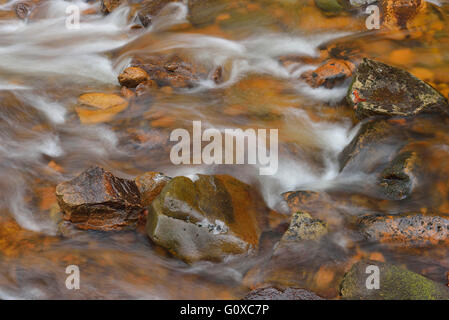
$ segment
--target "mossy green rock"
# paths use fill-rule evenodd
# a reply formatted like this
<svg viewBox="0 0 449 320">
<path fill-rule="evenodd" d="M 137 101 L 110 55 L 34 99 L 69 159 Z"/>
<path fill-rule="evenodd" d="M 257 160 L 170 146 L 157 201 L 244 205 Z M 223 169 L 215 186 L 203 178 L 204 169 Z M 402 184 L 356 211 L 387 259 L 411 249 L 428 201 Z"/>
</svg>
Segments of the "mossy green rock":
<svg viewBox="0 0 449 320">
<path fill-rule="evenodd" d="M 189 263 L 202 260 L 219 261 L 230 255 L 241 254 L 257 248 L 265 214 L 268 210 L 259 196 L 247 185 L 227 175 L 215 176 L 199 175 L 195 182 L 185 177 L 177 177 L 172 179 L 153 202 L 149 208 L 146 229 L 148 235 L 152 241 L 168 250 L 176 256 Z"/>
<path fill-rule="evenodd" d="M 339 2 L 338 0 L 315 0 L 315 3 L 317 7 L 326 12 L 332 13 L 336 13 L 341 11 L 343 8 Z"/>
<path fill-rule="evenodd" d="M 345 275 L 341 285 L 341 294 L 344 299 L 357 300 L 449 300 L 449 289 L 443 285 L 435 282 L 418 274 L 401 267 L 375 261 L 362 261 L 353 265 L 350 271 Z M 369 277 L 375 274 L 367 268 L 371 266 L 375 266 L 379 268 L 379 289 L 367 289 L 367 281 L 370 283 Z"/>
<path fill-rule="evenodd" d="M 368 59 L 364 59 L 362 63 L 358 66 L 353 82 L 349 89 L 347 99 L 351 106 L 355 109 L 357 118 L 362 119 L 373 116 L 413 116 L 422 113 L 438 113 L 449 114 L 449 106 L 446 98 L 431 86 L 423 81 L 415 77 L 405 70 L 390 66 L 380 62 Z"/>
</svg>

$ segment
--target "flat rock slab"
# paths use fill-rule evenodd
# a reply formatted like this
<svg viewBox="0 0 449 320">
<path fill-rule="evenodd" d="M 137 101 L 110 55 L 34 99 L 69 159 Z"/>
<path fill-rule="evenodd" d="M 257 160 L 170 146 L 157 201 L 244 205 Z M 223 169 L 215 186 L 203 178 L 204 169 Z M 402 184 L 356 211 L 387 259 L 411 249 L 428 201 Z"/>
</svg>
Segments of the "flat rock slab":
<svg viewBox="0 0 449 320">
<path fill-rule="evenodd" d="M 372 116 L 413 116 L 422 113 L 441 113 L 448 114 L 449 108 L 446 98 L 431 86 L 412 75 L 407 71 L 376 61 L 368 59 L 364 59 L 357 69 L 353 82 L 350 86 L 347 99 L 351 106 L 353 106 L 359 119 L 363 119 Z"/>
<path fill-rule="evenodd" d="M 109 172 L 99 167 L 93 167 L 88 169 L 72 180 L 59 184 L 56 188 L 56 194 L 59 205 L 64 214 L 64 218 L 70 221 L 79 228 L 107 231 L 112 230 L 118 230 L 135 226 L 142 211 L 140 194 L 135 182 L 115 177 Z"/>
</svg>

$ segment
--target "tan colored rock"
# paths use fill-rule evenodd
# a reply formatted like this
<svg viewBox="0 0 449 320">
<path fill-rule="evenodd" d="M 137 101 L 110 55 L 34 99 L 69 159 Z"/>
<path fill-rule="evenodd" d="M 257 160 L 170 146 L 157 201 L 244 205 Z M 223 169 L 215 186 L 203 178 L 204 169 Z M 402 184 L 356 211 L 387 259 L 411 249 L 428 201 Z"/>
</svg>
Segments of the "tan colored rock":
<svg viewBox="0 0 449 320">
<path fill-rule="evenodd" d="M 134 88 L 138 86 L 139 84 L 148 80 L 149 80 L 149 76 L 146 71 L 141 68 L 137 67 L 128 67 L 118 76 L 118 80 L 121 85 L 130 88 Z"/>
<path fill-rule="evenodd" d="M 81 123 L 86 124 L 92 124 L 110 121 L 114 118 L 114 116 L 124 110 L 128 107 L 128 102 L 123 98 L 116 94 L 100 93 L 87 93 L 82 95 L 78 99 L 78 105 L 75 109 L 80 119 Z"/>
</svg>

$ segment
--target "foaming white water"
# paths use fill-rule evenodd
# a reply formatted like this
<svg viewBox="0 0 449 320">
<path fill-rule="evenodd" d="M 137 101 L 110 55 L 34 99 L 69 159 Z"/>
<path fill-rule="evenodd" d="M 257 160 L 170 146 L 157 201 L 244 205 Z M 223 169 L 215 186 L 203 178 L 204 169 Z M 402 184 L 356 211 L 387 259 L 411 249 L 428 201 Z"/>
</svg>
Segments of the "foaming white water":
<svg viewBox="0 0 449 320">
<path fill-rule="evenodd" d="M 300 82 L 297 87 L 298 91 L 304 96 L 316 101 L 330 103 L 328 104 L 334 105 L 342 101 L 346 95 L 348 90 L 348 86 L 344 85 L 329 89 L 321 87 L 317 88 L 313 88 L 305 83 Z"/>
<path fill-rule="evenodd" d="M 325 189 L 337 183 L 338 183 L 339 173 L 338 156 L 354 137 L 357 131 L 352 128 L 349 121 L 340 123 L 314 122 L 310 119 L 305 111 L 292 108 L 287 110 L 285 128 L 302 126 L 303 130 L 307 131 L 321 155 L 323 160 L 323 167 L 318 170 L 310 163 L 293 158 L 286 155 L 279 157 L 279 167 L 277 173 L 271 176 L 259 176 L 260 186 L 261 192 L 268 205 L 272 208 L 284 209 L 278 206 L 282 203 L 279 195 L 285 192 L 295 190 L 316 190 Z"/>
<path fill-rule="evenodd" d="M 177 49 L 186 51 L 197 61 L 201 64 L 212 69 L 221 66 L 230 66 L 230 70 L 227 70 L 228 76 L 224 83 L 218 85 L 208 79 L 201 79 L 200 87 L 192 91 L 214 88 L 228 87 L 236 83 L 247 74 L 267 74 L 286 79 L 291 78 L 292 74 L 278 63 L 278 57 L 284 55 L 293 55 L 313 57 L 318 57 L 318 46 L 333 39 L 348 35 L 348 33 L 337 33 L 316 35 L 308 37 L 304 36 L 292 36 L 274 33 L 253 36 L 249 38 L 236 41 L 213 36 L 193 34 L 167 34 L 155 47 L 153 43 L 134 52 L 154 53 Z"/>
<path fill-rule="evenodd" d="M 48 119 L 53 123 L 57 124 L 61 124 L 65 122 L 65 116 L 67 112 L 65 108 L 62 104 L 34 94 L 20 93 L 22 94 L 16 94 L 16 97 L 26 103 L 31 105 L 38 110 L 45 114 Z"/>
<path fill-rule="evenodd" d="M 38 8 L 42 18 L 25 23 L 17 20 L 0 24 L 0 70 L 4 72 L 21 75 L 36 76 L 43 78 L 56 75 L 65 76 L 64 81 L 78 82 L 83 81 L 96 81 L 106 83 L 115 83 L 117 75 L 112 66 L 111 62 L 104 53 L 122 46 L 133 39 L 126 37 L 128 24 L 127 17 L 130 10 L 125 7 L 115 11 L 107 17 L 96 15 L 83 15 L 79 30 L 66 28 L 66 21 L 68 17 L 66 10 L 68 6 L 75 4 L 82 10 L 90 8 L 92 5 L 79 1 L 68 2 L 60 0 L 46 2 L 44 6 Z"/>
</svg>

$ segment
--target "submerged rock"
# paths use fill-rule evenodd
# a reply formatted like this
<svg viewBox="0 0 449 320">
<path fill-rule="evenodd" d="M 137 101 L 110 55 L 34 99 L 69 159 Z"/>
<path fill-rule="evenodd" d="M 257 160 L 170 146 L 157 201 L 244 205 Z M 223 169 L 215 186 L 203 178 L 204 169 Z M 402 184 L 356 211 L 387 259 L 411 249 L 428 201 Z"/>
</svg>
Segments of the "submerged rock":
<svg viewBox="0 0 449 320">
<path fill-rule="evenodd" d="M 256 289 L 250 292 L 243 300 L 325 300 L 314 293 L 304 289 L 296 288 L 291 288 L 279 289 L 272 287 L 268 287 L 266 288 L 262 288 Z"/>
<path fill-rule="evenodd" d="M 123 4 L 127 2 L 127 0 L 102 0 L 101 3 L 101 10 L 104 14 L 108 14 L 110 13 L 118 7 Z"/>
<path fill-rule="evenodd" d="M 82 94 L 78 99 L 78 105 L 75 109 L 82 124 L 92 124 L 106 122 L 112 120 L 116 114 L 120 113 L 128 107 L 128 102 L 123 98 L 116 94 L 102 93 L 91 93 Z"/>
<path fill-rule="evenodd" d="M 445 286 L 435 282 L 409 270 L 397 266 L 375 261 L 362 261 L 353 265 L 349 272 L 345 276 L 341 284 L 341 294 L 344 299 L 357 300 L 445 300 L 449 299 L 449 289 Z M 367 270 L 373 270 L 372 267 L 379 269 L 379 285 L 378 289 L 367 289 L 367 283 L 371 284 L 368 277 L 373 274 L 372 271 L 367 272 Z"/>
<path fill-rule="evenodd" d="M 448 242 L 449 238 L 449 219 L 438 216 L 425 215 L 418 213 L 407 213 L 407 214 L 380 216 L 367 216 L 363 217 L 359 220 L 358 225 L 362 233 L 367 239 L 382 242 L 388 242 L 400 243 L 406 246 L 421 246 L 443 244 Z"/>
<path fill-rule="evenodd" d="M 376 169 L 383 160 L 389 158 L 392 152 L 406 145 L 410 134 L 402 124 L 393 120 L 384 120 L 381 119 L 364 123 L 354 138 L 344 149 L 339 156 L 340 167 L 342 170 L 347 167 L 354 167 L 361 168 L 366 172 L 371 172 Z"/>
<path fill-rule="evenodd" d="M 214 22 L 216 17 L 225 9 L 227 5 L 226 1 L 220 0 L 188 0 L 189 19 L 192 24 L 197 26 L 201 26 L 212 23 Z"/>
<path fill-rule="evenodd" d="M 354 64 L 349 61 L 335 59 L 331 59 L 316 69 L 308 71 L 302 74 L 301 78 L 305 80 L 311 87 L 315 88 L 323 86 L 324 87 L 330 89 L 336 86 L 343 84 L 345 80 L 352 76 L 352 74 L 355 68 Z"/>
<path fill-rule="evenodd" d="M 258 195 L 247 185 L 229 176 L 219 175 L 215 176 L 199 175 L 195 182 L 185 177 L 175 177 L 164 188 L 159 196 L 154 200 L 149 208 L 146 230 L 149 237 L 157 244 L 165 248 L 178 257 L 189 263 L 201 260 L 220 261 L 227 256 L 235 254 L 241 254 L 257 248 L 264 218 L 264 212 L 268 210 Z"/>
<path fill-rule="evenodd" d="M 312 240 L 316 240 L 320 238 L 327 233 L 327 225 L 322 221 L 318 219 L 314 219 L 307 213 L 302 212 L 298 212 L 293 214 L 290 225 L 288 229 L 284 234 L 280 242 L 293 241 Z"/>
<path fill-rule="evenodd" d="M 136 67 L 128 67 L 118 76 L 118 80 L 121 85 L 130 88 L 134 88 L 138 86 L 139 84 L 148 80 L 149 80 L 149 76 L 146 72 L 146 71 L 140 68 Z"/>
<path fill-rule="evenodd" d="M 446 98 L 428 84 L 415 77 L 406 71 L 375 61 L 368 59 L 364 59 L 362 63 L 358 66 L 353 82 L 350 86 L 347 99 L 356 111 L 356 116 L 360 119 L 366 118 L 372 116 L 413 116 L 422 113 L 429 113 L 440 112 L 448 115 L 449 107 Z"/>
<path fill-rule="evenodd" d="M 143 8 L 139 11 L 138 16 L 139 19 L 143 26 L 147 27 L 152 24 L 152 19 L 153 17 L 158 15 L 161 11 L 167 4 L 175 2 L 179 2 L 181 0 L 152 0 L 148 1 L 144 1 Z"/>
<path fill-rule="evenodd" d="M 56 188 L 56 194 L 59 205 L 64 214 L 64 219 L 70 221 L 81 229 L 87 229 L 107 231 L 112 230 L 118 230 L 129 227 L 135 227 L 142 209 L 140 201 L 140 194 L 135 182 L 115 177 L 109 172 L 99 167 L 91 167 L 72 180 L 59 184 Z"/>
<path fill-rule="evenodd" d="M 141 195 L 142 203 L 143 206 L 147 206 L 151 204 L 151 203 L 160 193 L 164 187 L 171 179 L 162 173 L 156 172 L 147 172 L 142 175 L 138 176 L 135 180 L 137 186 Z"/>
<path fill-rule="evenodd" d="M 401 200 L 407 198 L 411 193 L 415 184 L 415 176 L 413 171 L 417 164 L 417 156 L 415 152 L 411 152 L 407 151 L 400 154 L 393 160 L 387 168 L 383 170 L 379 178 L 379 184 L 383 192 L 389 199 L 396 200 Z"/>
<path fill-rule="evenodd" d="M 339 0 L 315 0 L 315 3 L 317 7 L 326 12 L 333 13 L 337 13 L 343 10 L 343 6 L 340 4 Z"/>
</svg>

